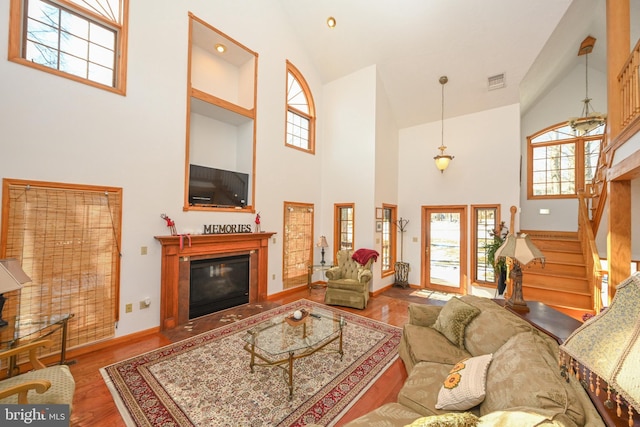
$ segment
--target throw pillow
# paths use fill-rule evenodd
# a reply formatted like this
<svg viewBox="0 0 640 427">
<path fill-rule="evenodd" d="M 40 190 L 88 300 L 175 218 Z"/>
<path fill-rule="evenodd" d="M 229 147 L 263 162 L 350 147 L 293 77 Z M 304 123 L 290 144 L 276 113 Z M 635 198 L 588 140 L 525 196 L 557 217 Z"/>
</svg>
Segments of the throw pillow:
<svg viewBox="0 0 640 427">
<path fill-rule="evenodd" d="M 412 423 L 404 427 L 475 427 L 478 423 L 478 417 L 473 414 L 468 412 L 462 413 L 450 413 L 419 418 Z"/>
<path fill-rule="evenodd" d="M 456 297 L 449 300 L 443 307 L 439 314 L 433 327 L 435 329 L 446 337 L 455 345 L 460 348 L 464 349 L 464 338 L 466 326 L 480 313 L 480 309 L 468 304 Z"/>
<path fill-rule="evenodd" d="M 459 362 L 453 367 L 440 390 L 435 408 L 443 410 L 467 410 L 479 404 L 484 400 L 486 392 L 486 376 L 489 365 L 492 359 L 492 354 L 487 354 L 466 359 Z"/>
</svg>

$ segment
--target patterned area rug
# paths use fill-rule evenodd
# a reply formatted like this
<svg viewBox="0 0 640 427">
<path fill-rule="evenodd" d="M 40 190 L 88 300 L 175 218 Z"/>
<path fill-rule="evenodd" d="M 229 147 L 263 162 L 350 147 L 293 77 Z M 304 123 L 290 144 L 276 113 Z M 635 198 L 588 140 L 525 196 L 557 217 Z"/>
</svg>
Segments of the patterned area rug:
<svg viewBox="0 0 640 427">
<path fill-rule="evenodd" d="M 332 426 L 396 359 L 402 329 L 331 307 L 303 299 L 296 302 L 249 317 L 185 340 L 103 368 L 101 372 L 127 426 L 301 426 L 312 423 Z M 339 354 L 319 352 L 294 362 L 294 395 L 290 402 L 284 371 L 275 367 L 256 367 L 254 374 L 249 370 L 250 354 L 243 349 L 245 332 L 257 324 L 278 316 L 284 316 L 303 308 L 313 311 L 314 306 L 341 314 L 346 321 L 343 337 L 344 358 L 340 360 Z M 336 341 L 327 347 L 338 346 Z"/>
</svg>

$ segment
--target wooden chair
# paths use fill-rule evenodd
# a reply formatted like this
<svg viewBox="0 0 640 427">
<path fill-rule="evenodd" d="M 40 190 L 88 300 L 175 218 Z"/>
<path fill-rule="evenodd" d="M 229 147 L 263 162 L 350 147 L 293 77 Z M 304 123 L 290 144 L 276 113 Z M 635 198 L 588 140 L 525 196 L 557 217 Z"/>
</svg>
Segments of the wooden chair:
<svg viewBox="0 0 640 427">
<path fill-rule="evenodd" d="M 71 410 L 72 401 L 75 389 L 75 381 L 67 365 L 60 365 L 47 367 L 39 360 L 36 353 L 39 347 L 52 345 L 51 339 L 33 342 L 0 352 L 0 360 L 4 359 L 8 362 L 11 357 L 15 357 L 21 353 L 28 352 L 30 362 L 33 370 L 11 377 L 0 380 L 0 404 L 68 404 Z"/>
</svg>

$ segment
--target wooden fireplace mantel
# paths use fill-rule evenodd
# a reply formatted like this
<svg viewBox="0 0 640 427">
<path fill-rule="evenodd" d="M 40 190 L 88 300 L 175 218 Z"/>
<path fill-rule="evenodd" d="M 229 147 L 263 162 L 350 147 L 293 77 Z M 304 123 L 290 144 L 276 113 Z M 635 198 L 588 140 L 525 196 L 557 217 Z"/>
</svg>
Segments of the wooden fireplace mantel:
<svg viewBox="0 0 640 427">
<path fill-rule="evenodd" d="M 160 321 L 161 330 L 170 329 L 188 321 L 190 260 L 246 254 L 250 254 L 250 289 L 249 302 L 253 303 L 267 300 L 268 264 L 268 249 L 269 239 L 275 232 L 220 234 L 181 236 L 155 236 L 162 246 L 161 274 Z"/>
</svg>

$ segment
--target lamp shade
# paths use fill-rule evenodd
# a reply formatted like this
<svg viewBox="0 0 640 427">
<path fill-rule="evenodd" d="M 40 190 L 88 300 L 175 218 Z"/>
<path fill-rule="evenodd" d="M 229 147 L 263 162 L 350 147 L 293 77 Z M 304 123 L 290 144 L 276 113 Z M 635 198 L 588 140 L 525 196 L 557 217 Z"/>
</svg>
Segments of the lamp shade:
<svg viewBox="0 0 640 427">
<path fill-rule="evenodd" d="M 636 413 L 640 412 L 640 273 L 636 272 L 616 287 L 616 293 L 609 307 L 596 316 L 586 322 L 572 333 L 560 347 L 561 352 L 569 356 L 606 382 L 608 386 L 621 395 L 634 409 Z"/>
<path fill-rule="evenodd" d="M 22 288 L 22 284 L 31 281 L 29 277 L 22 269 L 19 261 L 16 258 L 0 259 L 0 294 L 20 289 Z"/>
<path fill-rule="evenodd" d="M 434 158 L 437 169 L 441 171 L 442 172 L 448 168 L 449 164 L 453 158 L 453 156 L 440 154 L 442 155 L 435 156 Z"/>
<path fill-rule="evenodd" d="M 495 260 L 510 258 L 516 261 L 523 266 L 534 260 L 540 260 L 544 265 L 545 258 L 543 254 L 533 243 L 527 234 L 522 234 L 516 237 L 512 234 L 509 234 L 501 246 L 495 251 Z"/>
<path fill-rule="evenodd" d="M 318 247 L 325 248 L 329 246 L 327 240 L 325 236 L 320 236 L 319 238 L 316 246 Z"/>
</svg>

